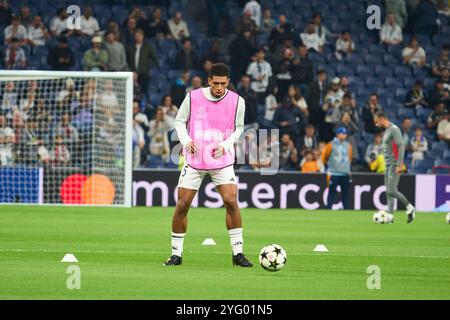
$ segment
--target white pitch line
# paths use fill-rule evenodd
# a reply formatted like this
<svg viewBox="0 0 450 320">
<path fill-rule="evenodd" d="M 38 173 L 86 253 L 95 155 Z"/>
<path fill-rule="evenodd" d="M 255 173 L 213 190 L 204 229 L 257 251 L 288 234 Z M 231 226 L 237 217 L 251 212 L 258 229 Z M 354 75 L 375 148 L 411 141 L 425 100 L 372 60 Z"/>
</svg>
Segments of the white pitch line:
<svg viewBox="0 0 450 320">
<path fill-rule="evenodd" d="M 69 252 L 73 253 L 100 254 L 119 254 L 142 255 L 163 254 L 167 254 L 169 251 L 160 252 L 152 251 L 154 252 L 142 251 L 118 251 L 96 250 L 58 250 L 42 249 L 38 250 L 22 249 L 0 249 L 0 253 L 14 252 L 27 253 L 54 253 L 63 254 Z M 446 256 L 415 256 L 393 255 L 369 255 L 345 253 L 331 253 L 327 252 L 325 253 L 290 253 L 289 256 L 316 256 L 320 255 L 322 256 L 365 257 L 381 257 L 404 258 L 417 258 L 440 259 L 450 259 L 450 257 Z M 228 252 L 197 252 L 194 254 L 209 255 L 213 254 L 218 255 L 222 255 Z"/>
</svg>

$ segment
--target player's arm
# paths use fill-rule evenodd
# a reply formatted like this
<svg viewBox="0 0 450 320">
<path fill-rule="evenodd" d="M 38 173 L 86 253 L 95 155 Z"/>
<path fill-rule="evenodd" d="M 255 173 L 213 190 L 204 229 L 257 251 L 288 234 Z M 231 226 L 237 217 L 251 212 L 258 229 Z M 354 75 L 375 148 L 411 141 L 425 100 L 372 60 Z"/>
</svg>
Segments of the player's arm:
<svg viewBox="0 0 450 320">
<path fill-rule="evenodd" d="M 174 126 L 181 144 L 185 148 L 192 153 L 196 151 L 196 149 L 192 139 L 189 136 L 187 129 L 187 123 L 189 119 L 190 113 L 190 93 L 188 93 L 182 103 L 178 111 L 174 122 Z"/>
<path fill-rule="evenodd" d="M 219 142 L 219 146 L 223 147 L 225 151 L 230 151 L 238 141 L 240 137 L 244 130 L 244 124 L 245 106 L 245 102 L 243 98 L 239 96 L 238 107 L 236 113 L 236 117 L 235 130 L 228 138 L 220 143 Z"/>
<path fill-rule="evenodd" d="M 398 148 L 397 171 L 398 174 L 402 173 L 405 150 L 405 145 L 400 129 L 396 128 L 395 130 L 391 130 L 392 137 Z"/>
</svg>

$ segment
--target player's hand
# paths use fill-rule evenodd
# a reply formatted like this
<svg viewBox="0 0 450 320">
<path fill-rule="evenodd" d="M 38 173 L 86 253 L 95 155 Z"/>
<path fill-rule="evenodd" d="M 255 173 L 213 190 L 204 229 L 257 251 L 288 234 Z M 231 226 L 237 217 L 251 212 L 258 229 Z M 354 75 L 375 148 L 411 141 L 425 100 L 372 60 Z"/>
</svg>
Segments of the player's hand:
<svg viewBox="0 0 450 320">
<path fill-rule="evenodd" d="M 189 153 L 193 154 L 198 151 L 198 148 L 192 140 L 191 142 L 190 142 L 186 145 L 186 149 Z"/>
<path fill-rule="evenodd" d="M 212 155 L 214 159 L 217 159 L 223 156 L 225 152 L 225 151 L 224 147 L 220 146 L 218 146 L 213 150 L 213 154 Z"/>
<path fill-rule="evenodd" d="M 396 169 L 396 174 L 398 175 L 402 175 L 400 174 L 404 171 L 403 170 L 402 166 L 397 166 Z"/>
</svg>

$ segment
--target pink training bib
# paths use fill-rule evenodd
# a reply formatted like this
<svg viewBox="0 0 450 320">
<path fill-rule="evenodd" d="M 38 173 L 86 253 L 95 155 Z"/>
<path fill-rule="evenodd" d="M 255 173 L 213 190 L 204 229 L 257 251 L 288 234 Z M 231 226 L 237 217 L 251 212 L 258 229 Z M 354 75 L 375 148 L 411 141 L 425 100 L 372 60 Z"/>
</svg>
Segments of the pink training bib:
<svg viewBox="0 0 450 320">
<path fill-rule="evenodd" d="M 213 159 L 213 151 L 220 143 L 228 138 L 235 130 L 236 115 L 239 97 L 236 93 L 229 90 L 222 99 L 215 101 L 211 101 L 206 98 L 200 88 L 190 92 L 190 113 L 187 130 L 189 135 L 199 149 L 196 153 L 192 154 L 185 150 L 184 154 L 188 165 L 195 169 L 202 170 L 211 170 L 223 168 L 234 164 L 235 155 L 234 154 L 234 148 L 230 151 L 226 151 L 223 156 L 217 159 Z"/>
</svg>

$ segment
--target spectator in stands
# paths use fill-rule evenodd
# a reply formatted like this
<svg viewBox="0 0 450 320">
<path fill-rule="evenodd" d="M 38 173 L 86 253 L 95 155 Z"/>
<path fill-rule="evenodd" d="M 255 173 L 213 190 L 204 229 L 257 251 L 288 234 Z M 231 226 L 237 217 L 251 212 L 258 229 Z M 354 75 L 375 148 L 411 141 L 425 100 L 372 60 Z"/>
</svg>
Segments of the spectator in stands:
<svg viewBox="0 0 450 320">
<path fill-rule="evenodd" d="M 279 165 L 280 169 L 290 170 L 297 168 L 298 164 L 298 152 L 295 146 L 294 142 L 289 134 L 286 133 L 281 135 L 280 156 Z"/>
<path fill-rule="evenodd" d="M 444 103 L 441 102 L 435 106 L 435 110 L 430 114 L 427 120 L 427 125 L 428 129 L 433 131 L 436 132 L 437 127 L 440 121 L 444 119 L 445 118 L 445 114 L 447 110 L 445 108 Z"/>
<path fill-rule="evenodd" d="M 391 13 L 395 15 L 396 21 L 399 26 L 403 29 L 406 25 L 408 14 L 406 7 L 405 0 L 386 0 L 385 7 L 385 12 Z"/>
<path fill-rule="evenodd" d="M 370 167 L 371 163 L 376 160 L 379 155 L 383 153 L 382 144 L 382 139 L 383 135 L 380 133 L 375 135 L 374 134 L 373 143 L 369 144 L 366 150 L 364 159 L 368 166 Z"/>
<path fill-rule="evenodd" d="M 49 65 L 51 66 L 52 70 L 64 71 L 69 70 L 74 66 L 75 62 L 74 55 L 72 51 L 68 46 L 68 39 L 64 36 L 60 36 L 58 39 L 58 44 L 50 50 L 47 60 Z"/>
<path fill-rule="evenodd" d="M 260 28 L 261 24 L 261 14 L 262 10 L 261 6 L 258 2 L 257 0 L 251 0 L 247 2 L 243 10 L 244 14 L 247 10 L 248 11 L 251 13 L 251 18 L 255 23 L 258 28 Z"/>
<path fill-rule="evenodd" d="M 443 101 L 444 97 L 444 84 L 439 78 L 435 83 L 433 90 L 430 92 L 429 97 L 429 102 L 428 107 L 434 109 L 434 107 L 442 101 Z"/>
<path fill-rule="evenodd" d="M 328 86 L 326 81 L 327 77 L 326 71 L 322 70 L 318 70 L 317 79 L 311 82 L 308 92 L 308 103 L 310 114 L 309 121 L 313 124 L 319 124 L 323 119 L 323 115 L 322 107 L 325 101 L 325 97 L 328 90 Z"/>
<path fill-rule="evenodd" d="M 314 154 L 310 149 L 307 149 L 304 153 L 304 157 L 302 160 L 300 164 L 302 174 L 303 173 L 319 173 L 320 171 L 320 165 L 317 159 L 315 159 Z"/>
<path fill-rule="evenodd" d="M 107 31 L 105 37 L 106 41 L 104 46 L 106 51 L 108 55 L 108 59 L 107 68 L 110 71 L 125 71 L 128 69 L 126 53 L 124 46 L 116 40 L 116 33 L 113 31 Z"/>
<path fill-rule="evenodd" d="M 64 113 L 61 118 L 61 120 L 57 127 L 56 127 L 54 136 L 58 137 L 58 136 L 62 138 L 64 144 L 68 149 L 71 154 L 76 150 L 76 146 L 79 141 L 79 136 L 77 128 L 71 124 L 71 118 L 69 113 Z"/>
<path fill-rule="evenodd" d="M 173 18 L 168 21 L 168 27 L 170 31 L 171 36 L 176 40 L 181 40 L 181 39 L 190 37 L 190 35 L 187 24 L 182 18 L 182 14 L 181 11 L 176 11 L 173 17 Z"/>
<path fill-rule="evenodd" d="M 281 105 L 281 106 L 276 109 L 274 116 L 274 124 L 277 125 L 280 131 L 280 136 L 287 134 L 294 138 L 298 137 L 299 132 L 299 128 L 306 124 L 303 120 L 302 115 L 298 107 L 294 106 L 289 98 L 286 98 Z"/>
<path fill-rule="evenodd" d="M 144 150 L 145 144 L 145 134 L 144 127 L 148 128 L 149 125 L 147 116 L 141 112 L 140 114 L 139 101 L 134 100 L 133 105 L 133 135 L 132 133 L 133 139 L 133 168 L 137 168 L 141 163 L 141 154 Z"/>
<path fill-rule="evenodd" d="M 225 60 L 221 52 L 221 42 L 219 41 L 214 41 L 208 51 L 203 57 L 202 60 L 202 64 L 206 62 L 205 61 L 209 60 L 212 64 L 224 62 Z"/>
<path fill-rule="evenodd" d="M 411 151 L 410 138 L 411 135 L 412 121 L 410 118 L 404 118 L 402 122 L 401 130 L 402 132 L 402 136 L 404 141 L 405 147 L 406 152 L 407 152 Z"/>
<path fill-rule="evenodd" d="M 382 106 L 378 103 L 378 95 L 374 93 L 372 93 L 369 97 L 369 99 L 365 107 L 363 108 L 361 116 L 364 123 L 364 131 L 371 134 L 376 134 L 381 132 L 382 130 L 375 126 L 373 119 L 374 115 L 379 111 L 383 110 Z"/>
<path fill-rule="evenodd" d="M 424 158 L 424 154 L 427 152 L 428 148 L 428 143 L 426 138 L 424 137 L 422 128 L 418 127 L 417 127 L 415 131 L 415 134 L 411 141 L 410 148 L 412 152 L 412 165 L 414 166 L 415 162 L 418 160 L 423 160 Z"/>
<path fill-rule="evenodd" d="M 28 29 L 28 28 L 31 24 L 33 20 L 33 18 L 30 11 L 30 7 L 27 5 L 21 5 L 19 15 L 19 17 L 23 26 Z"/>
<path fill-rule="evenodd" d="M 241 77 L 239 84 L 237 92 L 246 102 L 245 114 L 244 119 L 244 130 L 252 129 L 258 129 L 257 115 L 257 111 L 258 99 L 257 95 L 254 91 L 251 86 L 251 81 L 249 76 L 245 75 Z"/>
<path fill-rule="evenodd" d="M 333 141 L 327 144 L 322 155 L 322 161 L 328 168 L 328 174 L 327 181 L 329 186 L 329 190 L 327 202 L 327 208 L 331 210 L 337 190 L 337 186 L 341 186 L 341 196 L 344 209 L 349 209 L 350 175 L 352 158 L 353 160 L 352 149 L 350 142 L 346 141 L 348 132 L 345 128 L 338 128 L 336 131 L 336 136 Z"/>
<path fill-rule="evenodd" d="M 167 120 L 165 116 L 164 111 L 160 108 L 158 108 L 155 115 L 154 119 L 150 121 L 148 135 L 151 139 L 149 147 L 150 154 L 156 156 L 160 156 L 166 162 L 168 162 L 170 155 L 168 135 L 170 128 L 170 124 Z"/>
<path fill-rule="evenodd" d="M 241 76 L 245 74 L 247 68 L 256 49 L 251 39 L 251 31 L 246 30 L 237 36 L 237 37 L 230 45 L 228 50 L 230 56 L 231 76 L 231 80 L 235 81 L 241 78 Z"/>
<path fill-rule="evenodd" d="M 352 151 L 353 159 L 359 159 L 359 154 L 357 146 L 358 146 L 357 139 L 356 135 L 354 134 L 358 132 L 358 127 L 357 123 L 353 120 L 349 112 L 344 112 L 341 117 L 339 121 L 337 122 L 335 126 L 335 131 L 339 128 L 346 128 L 347 132 L 347 141 L 351 144 L 352 148 Z"/>
<path fill-rule="evenodd" d="M 68 30 L 67 25 L 68 27 L 68 15 L 66 11 L 66 8 L 59 8 L 55 17 L 54 16 L 50 22 L 50 32 L 52 36 L 56 37 L 62 35 L 69 37 L 73 34 L 74 30 Z"/>
<path fill-rule="evenodd" d="M 316 33 L 315 32 L 315 26 L 311 21 L 307 26 L 305 32 L 300 34 L 300 37 L 303 43 L 308 49 L 309 50 L 313 50 L 320 53 L 323 51 L 323 44 L 324 46 L 323 38 L 320 38 L 318 34 Z"/>
<path fill-rule="evenodd" d="M 213 64 L 210 60 L 206 60 L 203 62 L 202 69 L 199 74 L 202 80 L 203 87 L 204 86 L 208 86 L 208 78 L 209 72 Z"/>
<path fill-rule="evenodd" d="M 198 76 L 194 76 L 191 80 L 190 85 L 191 86 L 187 88 L 187 92 L 198 89 L 202 87 L 202 79 Z"/>
<path fill-rule="evenodd" d="M 255 35 L 256 35 L 258 31 L 258 27 L 254 20 L 252 18 L 252 12 L 249 10 L 245 10 L 239 22 L 236 27 L 235 32 L 239 34 L 240 34 L 245 31 L 249 31 L 251 35 L 251 37 L 253 40 Z"/>
<path fill-rule="evenodd" d="M 323 24 L 323 19 L 321 14 L 317 12 L 315 12 L 312 17 L 312 23 L 314 26 L 314 31 L 318 36 L 321 39 L 322 45 L 326 43 L 327 42 L 327 38 L 336 38 L 336 35 L 329 31 Z"/>
<path fill-rule="evenodd" d="M 7 125 L 7 120 L 4 114 L 0 114 L 0 166 L 9 166 L 13 164 L 13 145 L 15 142 L 15 135 L 14 130 Z"/>
<path fill-rule="evenodd" d="M 408 64 L 414 67 L 416 67 L 420 68 L 424 66 L 426 62 L 426 55 L 425 51 L 419 44 L 417 37 L 413 36 L 411 39 L 410 44 L 403 49 L 402 54 L 404 64 Z"/>
<path fill-rule="evenodd" d="M 450 85 L 450 69 L 448 68 L 445 68 L 441 69 L 441 75 L 440 79 L 444 84 L 444 86 L 449 85 Z"/>
<path fill-rule="evenodd" d="M 430 0 L 420 0 L 419 4 L 411 15 L 409 20 L 411 23 L 411 32 L 414 34 L 422 34 L 431 35 L 435 33 L 437 28 L 436 20 L 438 16 L 436 5 Z"/>
<path fill-rule="evenodd" d="M 26 94 L 22 95 L 19 106 L 18 105 L 18 110 L 21 114 L 22 118 L 26 121 L 30 118 L 31 110 L 35 109 L 35 102 L 38 89 L 38 85 L 36 80 L 32 80 L 28 82 L 28 88 Z"/>
<path fill-rule="evenodd" d="M 148 33 L 148 28 L 149 20 L 147 17 L 146 12 L 139 7 L 137 6 L 133 6 L 133 7 L 130 14 L 129 13 L 128 19 L 131 18 L 136 19 L 137 29 L 141 29 L 144 31 L 144 35 Z"/>
<path fill-rule="evenodd" d="M 27 61 L 26 59 L 26 55 L 24 51 L 20 46 L 20 40 L 16 38 L 12 38 L 10 41 L 10 45 L 8 47 L 6 51 L 5 60 L 6 69 L 15 70 L 20 69 L 24 69 L 26 66 Z"/>
<path fill-rule="evenodd" d="M 180 106 L 186 95 L 187 87 L 189 83 L 190 75 L 190 74 L 189 70 L 183 70 L 180 77 L 178 78 L 172 86 L 170 90 L 170 96 L 172 97 L 173 101 L 173 102 L 176 106 Z"/>
<path fill-rule="evenodd" d="M 342 59 L 347 57 L 353 53 L 355 49 L 355 45 L 353 41 L 349 32 L 347 31 L 343 31 L 340 35 L 338 39 L 337 38 L 336 43 L 335 47 L 336 47 L 335 55 L 338 60 L 342 60 Z"/>
<path fill-rule="evenodd" d="M 441 73 L 443 69 L 450 69 L 450 54 L 449 56 L 450 49 L 450 45 L 444 45 L 442 49 L 441 53 L 438 58 L 433 61 L 432 66 L 432 72 L 434 76 L 439 77 L 442 75 Z"/>
<path fill-rule="evenodd" d="M 315 127 L 311 124 L 307 124 L 305 127 L 305 134 L 299 139 L 298 150 L 303 153 L 304 150 L 312 150 L 318 147 L 318 141 Z"/>
<path fill-rule="evenodd" d="M 70 153 L 68 149 L 64 143 L 64 139 L 60 136 L 56 136 L 54 140 L 54 145 L 51 151 L 50 152 L 50 159 L 53 165 L 60 166 L 69 164 L 70 160 Z"/>
<path fill-rule="evenodd" d="M 92 48 L 86 51 L 83 58 L 84 70 L 89 71 L 106 71 L 109 59 L 108 52 L 102 48 L 102 38 L 99 36 L 94 36 L 91 41 L 92 43 Z"/>
<path fill-rule="evenodd" d="M 292 104 L 299 109 L 305 119 L 306 123 L 309 116 L 308 106 L 306 101 L 299 87 L 293 86 L 295 85 L 290 85 L 288 89 L 288 96 L 290 99 Z"/>
<path fill-rule="evenodd" d="M 319 132 L 321 140 L 326 141 L 326 142 L 332 140 L 334 133 L 334 125 L 337 124 L 333 122 L 333 114 L 335 113 L 335 109 L 339 107 L 342 103 L 343 95 L 340 89 L 340 78 L 336 77 L 331 81 L 331 86 L 326 95 L 324 100 L 324 104 L 322 105 L 322 109 L 325 114 L 325 118 L 323 123 L 321 123 Z"/>
<path fill-rule="evenodd" d="M 161 8 L 157 7 L 156 6 L 154 10 L 153 11 L 152 17 L 149 23 L 148 28 L 148 37 L 153 38 L 162 39 L 166 38 L 169 34 L 169 28 L 167 22 L 167 21 L 162 18 L 162 13 Z"/>
<path fill-rule="evenodd" d="M 157 107 L 162 109 L 165 115 L 165 119 L 169 122 L 171 131 L 175 128 L 173 127 L 176 116 L 178 112 L 178 108 L 174 104 L 170 95 L 164 95 L 161 101 L 161 106 Z"/>
<path fill-rule="evenodd" d="M 272 70 L 271 66 L 265 59 L 265 51 L 262 47 L 255 53 L 255 60 L 249 64 L 246 74 L 251 78 L 251 88 L 256 94 L 258 98 L 258 103 L 263 104 L 265 100 L 266 94 L 272 74 Z"/>
<path fill-rule="evenodd" d="M 261 25 L 261 31 L 262 31 L 267 34 L 271 34 L 269 33 L 276 27 L 276 23 L 274 19 L 272 18 L 271 11 L 270 9 L 266 8 L 265 10 L 264 8 L 263 15 Z"/>
<path fill-rule="evenodd" d="M 27 43 L 32 47 L 41 46 L 45 46 L 46 42 L 46 40 L 50 38 L 50 35 L 47 29 L 42 22 L 41 16 L 37 15 L 34 17 L 32 22 L 28 29 L 28 35 L 27 37 L 28 41 Z"/>
<path fill-rule="evenodd" d="M 105 82 L 104 87 L 102 86 L 103 87 L 99 90 L 98 97 L 98 102 L 102 109 L 111 111 L 113 115 L 117 115 L 121 112 L 119 104 L 117 97 L 117 95 L 114 89 L 114 81 L 111 79 L 106 79 Z"/>
<path fill-rule="evenodd" d="M 131 46 L 134 41 L 135 37 L 135 33 L 138 29 L 137 28 L 137 23 L 135 18 L 129 17 L 127 20 L 126 28 L 122 30 L 121 35 L 121 39 L 124 46 Z"/>
<path fill-rule="evenodd" d="M 405 107 L 410 108 L 414 108 L 417 112 L 428 106 L 428 102 L 426 101 L 425 96 L 423 92 L 423 81 L 419 80 L 416 80 L 413 87 L 407 94 L 405 98 Z"/>
<path fill-rule="evenodd" d="M 77 30 L 77 34 L 86 37 L 91 37 L 98 33 L 100 30 L 99 24 L 97 19 L 93 16 L 93 12 L 92 7 L 88 6 L 86 6 L 83 11 L 83 15 L 81 18 L 81 30 Z"/>
<path fill-rule="evenodd" d="M 69 77 L 65 82 L 66 88 L 57 93 L 59 94 L 56 97 L 57 109 L 58 107 L 57 113 L 61 115 L 65 113 L 69 113 L 72 114 L 73 109 L 79 105 L 80 97 L 80 93 L 76 90 L 75 86 L 75 82 Z"/>
<path fill-rule="evenodd" d="M 268 90 L 268 94 L 265 99 L 265 109 L 264 118 L 260 123 L 261 128 L 272 129 L 278 128 L 273 124 L 273 120 L 275 112 L 278 107 L 278 103 L 277 99 L 278 87 L 275 85 L 271 85 Z"/>
<path fill-rule="evenodd" d="M 402 30 L 400 26 L 396 23 L 396 19 L 394 14 L 393 13 L 389 13 L 386 18 L 386 20 L 382 27 L 380 31 L 380 39 L 383 44 L 388 45 L 398 45 L 402 42 L 403 38 Z"/>
<path fill-rule="evenodd" d="M 446 143 L 450 146 L 450 114 L 446 109 L 442 118 L 439 122 L 437 126 L 437 134 L 440 141 L 448 142 Z"/>
<path fill-rule="evenodd" d="M 278 21 L 279 19 L 279 22 L 277 26 L 271 31 L 269 39 L 269 43 L 272 50 L 273 50 L 279 45 L 283 44 L 286 39 L 294 40 L 293 39 L 297 36 L 295 36 L 293 28 L 291 24 L 287 22 L 287 19 L 285 15 L 280 15 Z"/>
<path fill-rule="evenodd" d="M 276 71 L 275 75 L 276 83 L 279 89 L 279 94 L 278 92 L 279 97 L 283 97 L 287 95 L 288 88 L 291 83 L 292 85 L 292 75 L 290 71 L 290 65 L 291 67 L 295 58 L 295 50 L 292 44 L 292 40 L 286 40 L 284 45 L 279 52 L 281 57 L 277 58 L 277 52 L 275 53 L 275 57 L 271 57 L 277 61 L 274 68 Z"/>
<path fill-rule="evenodd" d="M 12 117 L 12 114 L 15 108 L 17 108 L 19 101 L 15 83 L 13 81 L 9 81 L 5 84 L 2 96 L 2 101 L 0 107 L 0 114 L 5 116 L 9 119 L 13 118 Z"/>
<path fill-rule="evenodd" d="M 150 69 L 154 66 L 158 66 L 158 62 L 156 54 L 156 50 L 148 43 L 144 41 L 144 34 L 143 30 L 139 29 L 135 32 L 134 38 L 135 42 L 128 47 L 127 55 L 128 65 L 131 71 L 136 71 L 138 74 L 138 79 L 141 87 L 141 91 L 143 94 L 147 94 L 149 82 L 149 75 Z"/>
<path fill-rule="evenodd" d="M 305 45 L 301 44 L 298 49 L 298 56 L 295 56 L 294 60 L 289 65 L 288 69 L 291 75 L 292 79 L 291 79 L 293 84 L 299 87 L 302 92 L 303 92 L 304 96 L 308 96 L 309 85 L 313 80 L 313 65 L 312 61 L 308 57 L 308 50 Z"/>
<path fill-rule="evenodd" d="M 0 0 L 0 27 L 5 27 L 9 25 L 11 21 L 12 15 L 13 15 L 11 10 L 9 7 L 9 2 L 6 0 Z"/>
<path fill-rule="evenodd" d="M 193 48 L 191 39 L 189 38 L 184 38 L 182 41 L 182 48 L 177 54 L 175 58 L 177 68 L 180 69 L 192 69 L 197 70 L 199 67 L 199 57 Z"/>
<path fill-rule="evenodd" d="M 356 123 L 358 122 L 359 118 L 358 112 L 355 101 L 352 98 L 350 93 L 345 93 L 342 98 L 342 102 L 338 107 L 334 108 L 334 110 L 332 116 L 332 121 L 333 123 L 337 123 L 342 117 L 344 113 L 348 113 L 350 116 L 352 121 Z"/>
<path fill-rule="evenodd" d="M 10 45 L 13 41 L 13 39 L 17 39 L 19 43 L 19 46 L 25 45 L 27 43 L 28 35 L 27 30 L 21 23 L 20 17 L 16 16 L 13 16 L 11 20 L 11 25 L 10 25 L 4 29 L 4 33 L 5 45 Z"/>
<path fill-rule="evenodd" d="M 115 35 L 115 39 L 117 42 L 121 42 L 124 46 L 126 45 L 122 43 L 121 34 L 118 23 L 116 21 L 112 20 L 110 20 L 107 25 L 105 30 L 99 33 L 105 38 L 105 42 L 107 33 L 111 32 Z"/>
</svg>

